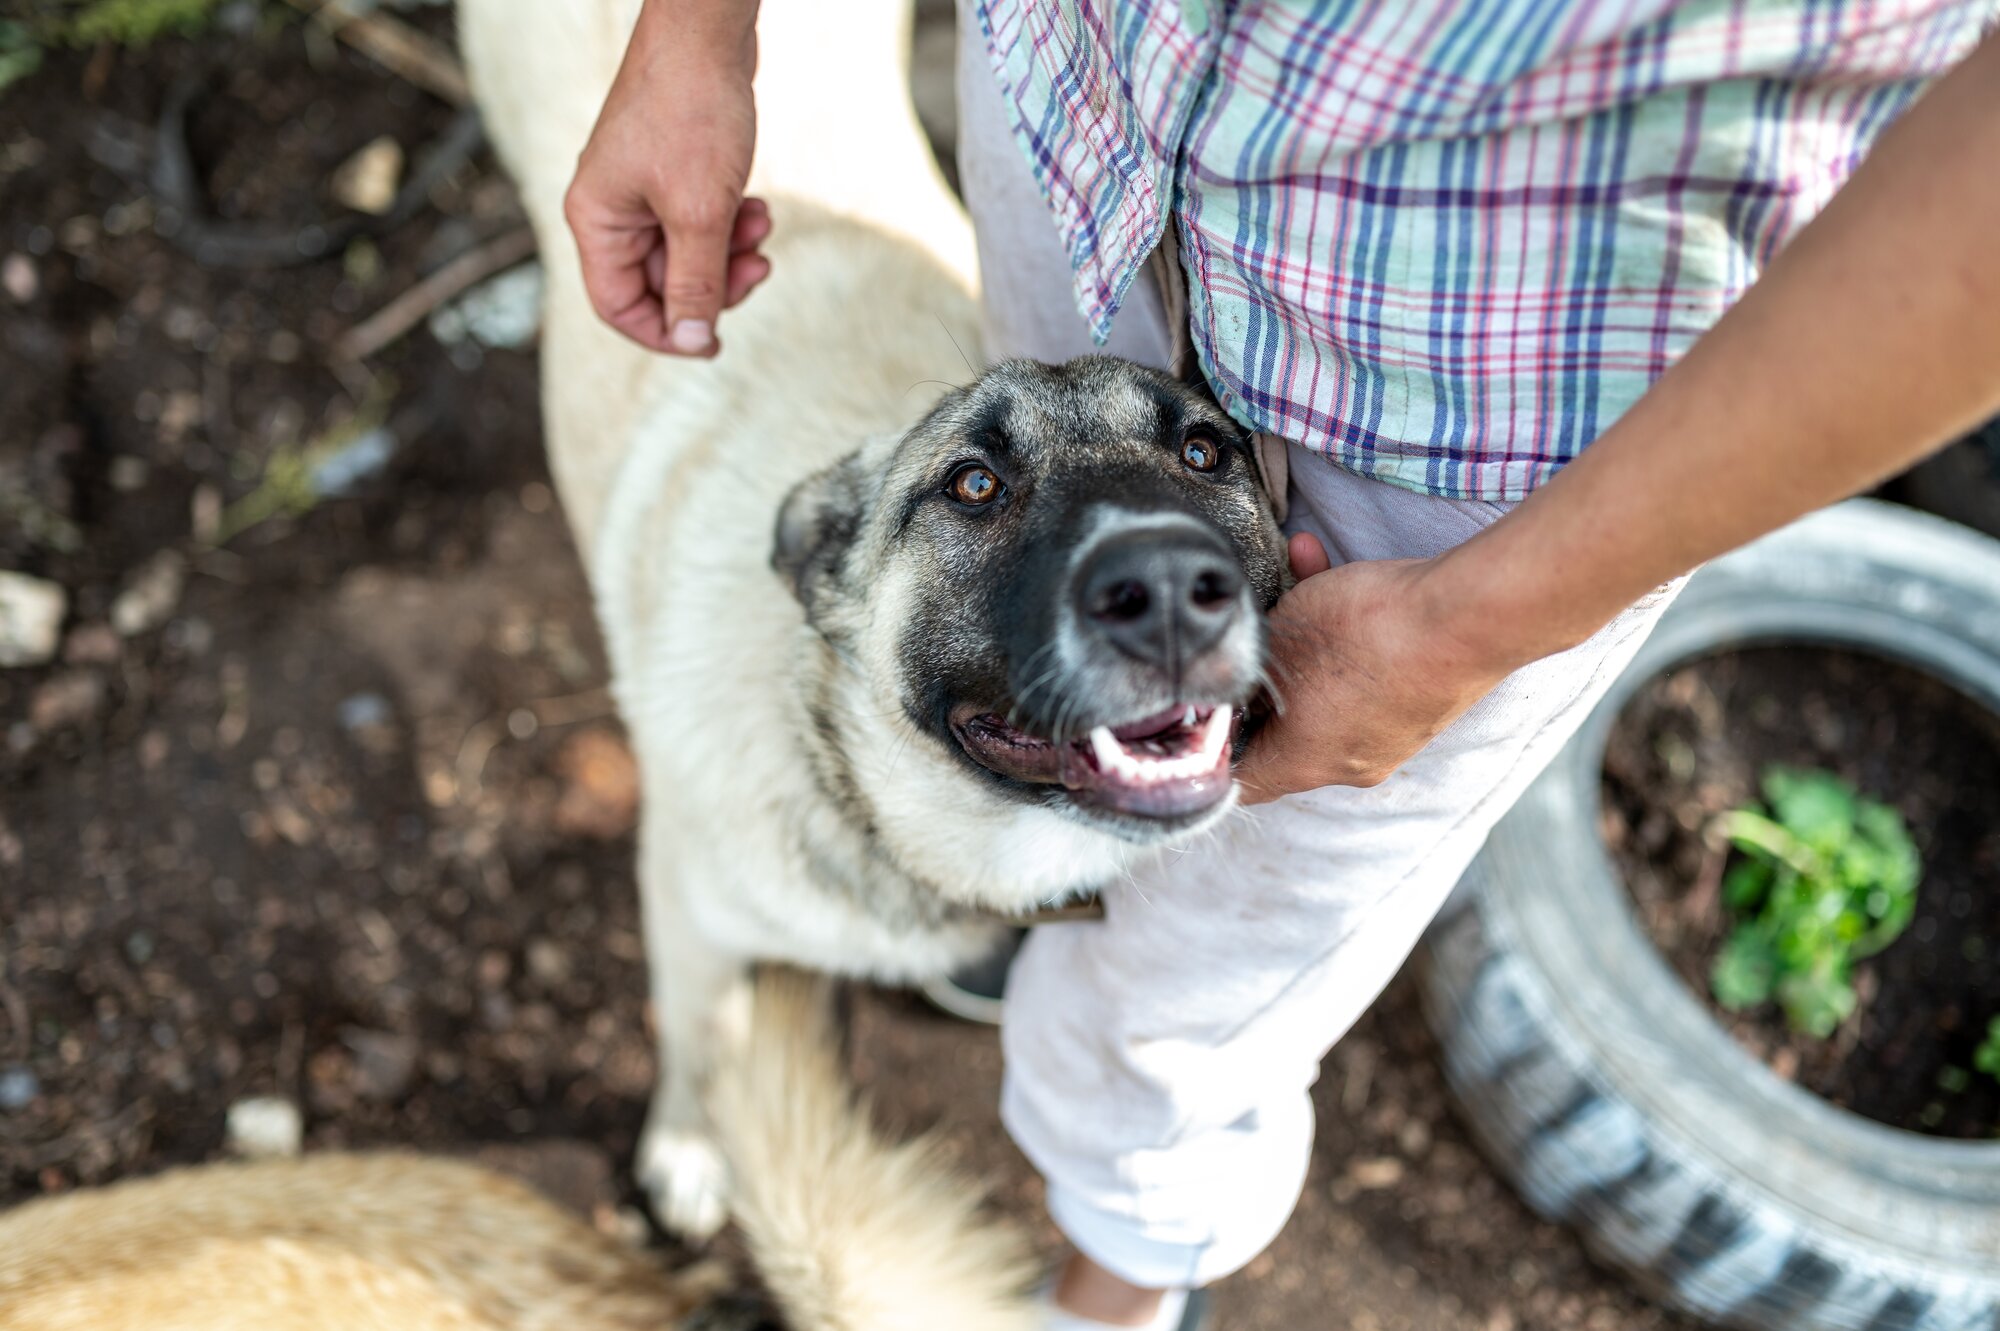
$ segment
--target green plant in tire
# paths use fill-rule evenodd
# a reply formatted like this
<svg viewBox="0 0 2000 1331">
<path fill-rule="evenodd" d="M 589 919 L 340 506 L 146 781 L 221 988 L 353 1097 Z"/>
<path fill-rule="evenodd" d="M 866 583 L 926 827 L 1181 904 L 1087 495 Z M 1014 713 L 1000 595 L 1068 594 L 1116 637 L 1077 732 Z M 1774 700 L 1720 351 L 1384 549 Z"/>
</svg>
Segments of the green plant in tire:
<svg viewBox="0 0 2000 1331">
<path fill-rule="evenodd" d="M 1852 964 L 1884 949 L 1904 931 L 1913 916 L 1922 865 L 1901 815 L 1887 805 L 1867 799 L 1831 772 L 1772 766 L 1761 782 L 1766 807 L 1750 806 L 1722 815 L 1719 826 L 1744 856 L 1724 876 L 1723 898 L 1738 921 L 1711 970 L 1711 988 L 1719 1004 L 1734 1012 L 1777 1000 L 1793 1028 L 1818 1038 L 1829 1036 L 1856 1008 Z"/>
<path fill-rule="evenodd" d="M 1975 1069 L 1990 1076 L 1996 1081 L 2000 1081 L 2000 1015 L 1996 1015 L 1989 1020 L 1984 1039 L 1974 1050 L 1973 1065 Z"/>
</svg>

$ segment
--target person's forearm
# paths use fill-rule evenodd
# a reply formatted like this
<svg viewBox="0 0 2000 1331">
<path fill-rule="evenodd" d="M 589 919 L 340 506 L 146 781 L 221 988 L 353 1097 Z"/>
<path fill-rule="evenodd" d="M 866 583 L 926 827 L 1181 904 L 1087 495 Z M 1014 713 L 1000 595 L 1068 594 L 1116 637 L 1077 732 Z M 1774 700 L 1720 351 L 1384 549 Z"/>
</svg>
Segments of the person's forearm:
<svg viewBox="0 0 2000 1331">
<path fill-rule="evenodd" d="M 1511 667 L 1578 643 L 1650 589 L 1805 513 L 1864 490 L 2000 410 L 2000 37 L 1991 38 L 1904 115 L 1820 216 L 1802 230 L 1748 293 L 1615 425 L 1513 513 L 1437 562 L 1430 580 L 1441 616 L 1472 652 Z"/>
<path fill-rule="evenodd" d="M 754 61 L 756 20 L 759 6 L 758 0 L 643 0 L 636 36 L 643 39 L 668 36 L 682 49 L 710 52 L 726 58 Z"/>
</svg>

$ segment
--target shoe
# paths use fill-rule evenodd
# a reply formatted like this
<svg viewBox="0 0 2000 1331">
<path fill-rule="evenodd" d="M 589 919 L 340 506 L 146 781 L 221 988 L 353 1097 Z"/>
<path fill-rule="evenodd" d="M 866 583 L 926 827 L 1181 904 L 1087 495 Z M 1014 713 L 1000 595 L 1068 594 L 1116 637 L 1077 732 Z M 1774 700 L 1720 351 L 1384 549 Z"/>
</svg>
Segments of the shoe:
<svg viewBox="0 0 2000 1331">
<path fill-rule="evenodd" d="M 1153 1322 L 1128 1331 L 1210 1331 L 1209 1302 L 1205 1290 L 1197 1289 L 1185 1293 L 1179 1301 L 1178 1311 L 1172 1298 L 1163 1303 L 1160 1316 Z M 1108 1331 L 1112 1325 L 1078 1317 L 1047 1305 L 1045 1331 Z M 1047 1294 L 1043 1298 L 1046 1305 Z"/>
<path fill-rule="evenodd" d="M 922 992 L 931 1003 L 951 1015 L 970 1022 L 991 1025 L 999 1025 L 1007 975 L 1027 933 L 1027 929 L 1013 929 L 997 951 L 946 976 L 923 982 Z"/>
</svg>

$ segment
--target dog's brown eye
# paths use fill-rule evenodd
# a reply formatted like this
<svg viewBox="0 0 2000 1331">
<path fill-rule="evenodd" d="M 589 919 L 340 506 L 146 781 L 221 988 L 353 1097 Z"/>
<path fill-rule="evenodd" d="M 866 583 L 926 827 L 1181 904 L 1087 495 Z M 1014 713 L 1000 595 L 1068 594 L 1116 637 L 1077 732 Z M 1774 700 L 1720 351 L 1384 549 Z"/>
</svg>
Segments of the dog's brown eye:
<svg viewBox="0 0 2000 1331">
<path fill-rule="evenodd" d="M 953 477 L 950 487 L 951 495 L 960 502 L 970 506 L 984 506 L 998 497 L 1002 488 L 999 478 L 989 468 L 974 464 L 961 468 Z"/>
<path fill-rule="evenodd" d="M 1184 441 L 1181 448 L 1181 457 L 1185 465 L 1198 472 L 1208 472 L 1215 469 L 1220 459 L 1220 449 L 1212 439 L 1200 434 L 1191 434 Z"/>
</svg>

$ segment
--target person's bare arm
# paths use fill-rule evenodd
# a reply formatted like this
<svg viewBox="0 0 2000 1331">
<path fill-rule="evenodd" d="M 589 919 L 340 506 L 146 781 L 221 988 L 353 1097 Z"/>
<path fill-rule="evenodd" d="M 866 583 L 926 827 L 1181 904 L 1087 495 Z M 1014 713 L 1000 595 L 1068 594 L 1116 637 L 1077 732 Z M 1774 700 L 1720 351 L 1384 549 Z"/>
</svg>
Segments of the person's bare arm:
<svg viewBox="0 0 2000 1331">
<path fill-rule="evenodd" d="M 1761 279 L 1622 419 L 1517 509 L 1460 547 L 1430 560 L 1362 563 L 1331 570 L 1311 538 L 1294 538 L 1293 561 L 1304 579 L 1274 612 L 1284 713 L 1253 745 L 1240 772 L 1252 800 L 1333 784 L 1374 785 L 1516 667 L 1581 642 L 1654 587 L 1809 511 L 1866 489 L 2000 410 L 2000 36 L 1994 36 L 1932 89 L 1886 134 L 1832 203 L 1777 256 Z"/>
<path fill-rule="evenodd" d="M 754 145 L 755 0 L 645 0 L 631 41 L 565 200 L 565 212 L 578 245 L 586 288 L 598 316 L 634 340 L 656 351 L 695 356 L 714 355 L 718 315 L 744 298 L 769 272 L 769 262 L 756 251 L 772 225 L 763 201 L 744 197 Z"/>
</svg>

